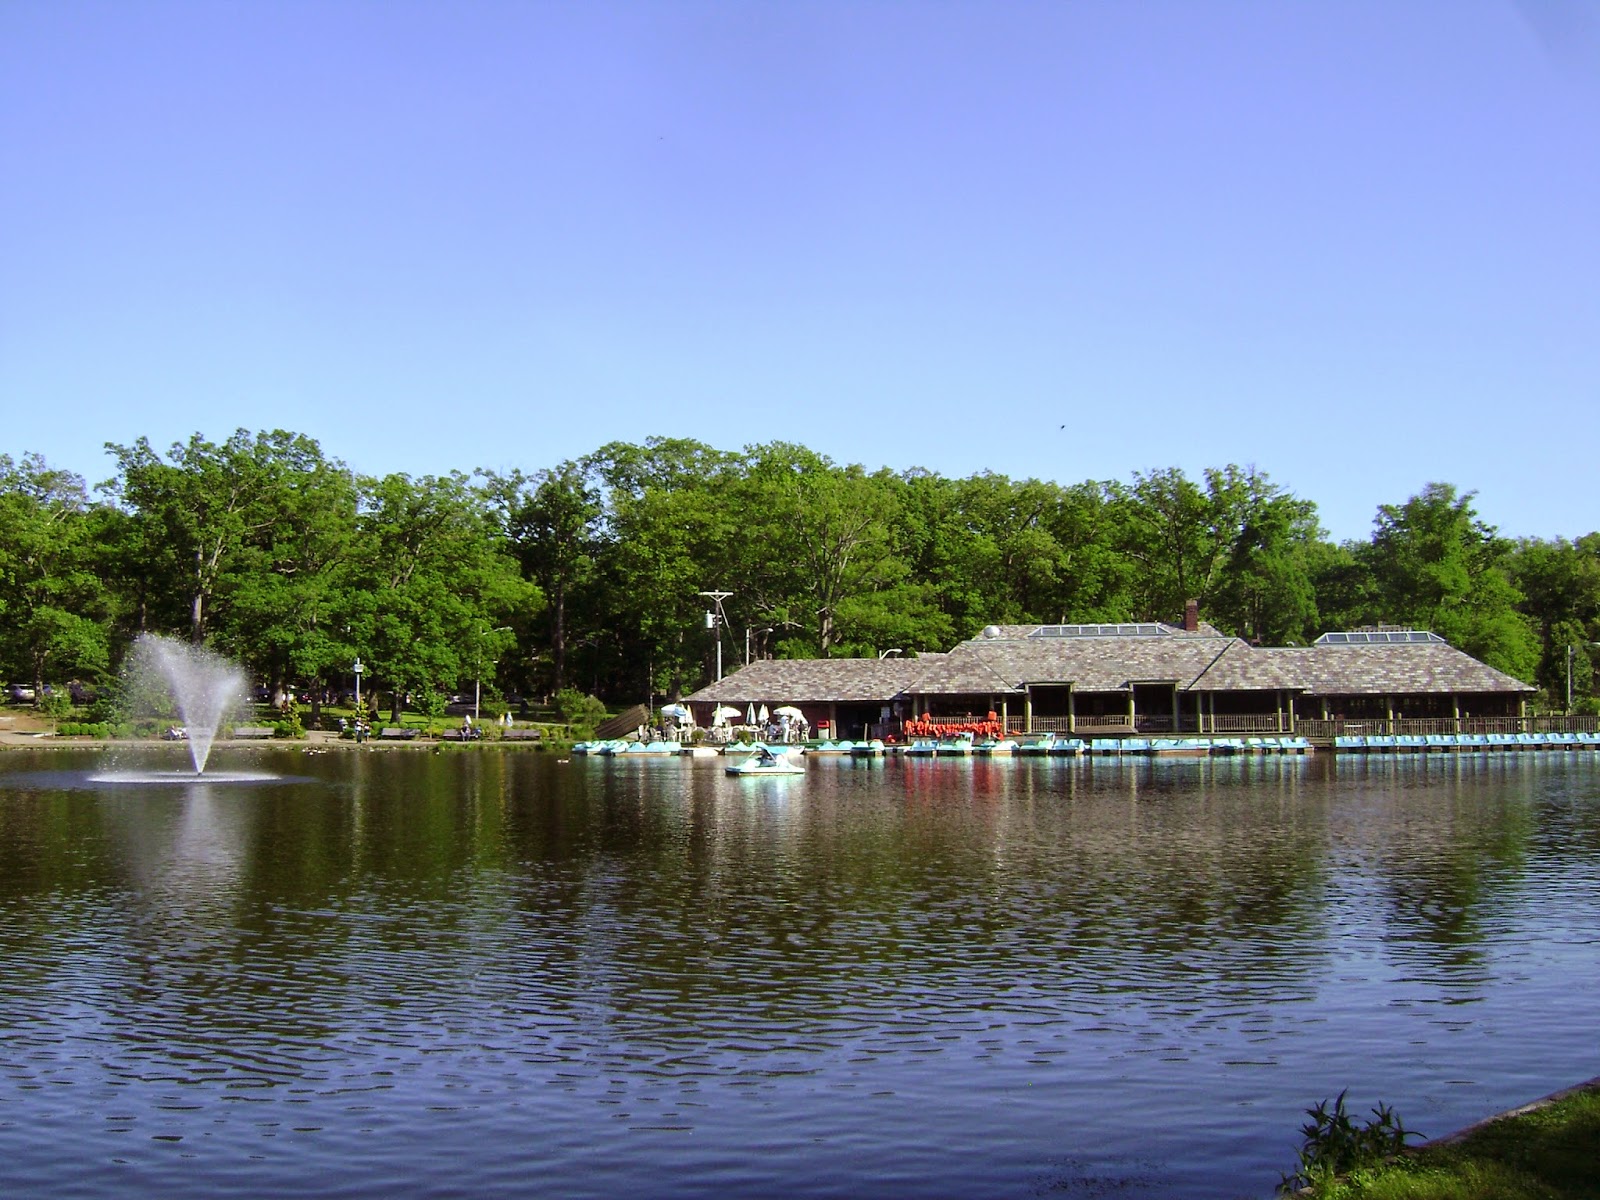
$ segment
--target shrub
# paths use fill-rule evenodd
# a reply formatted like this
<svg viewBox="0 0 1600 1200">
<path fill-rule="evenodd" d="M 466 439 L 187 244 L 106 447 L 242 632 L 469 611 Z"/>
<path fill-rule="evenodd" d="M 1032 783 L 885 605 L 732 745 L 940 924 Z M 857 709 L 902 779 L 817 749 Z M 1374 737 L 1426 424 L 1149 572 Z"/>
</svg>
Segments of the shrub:
<svg viewBox="0 0 1600 1200">
<path fill-rule="evenodd" d="M 58 735 L 66 737 L 86 737 L 100 739 L 106 739 L 112 737 L 112 726 L 106 722 L 62 722 L 57 727 Z"/>
<path fill-rule="evenodd" d="M 49 690 L 38 699 L 36 706 L 37 710 L 47 717 L 58 720 L 67 716 L 72 711 L 72 702 L 65 687 L 57 687 Z"/>
<path fill-rule="evenodd" d="M 574 689 L 563 689 L 556 697 L 557 710 L 570 727 L 570 735 L 577 740 L 586 740 L 593 737 L 595 727 L 604 719 L 606 712 L 604 703 L 597 698 Z"/>
<path fill-rule="evenodd" d="M 1404 1150 L 1406 1137 L 1419 1136 L 1406 1128 L 1391 1107 L 1379 1103 L 1372 1111 L 1374 1117 L 1359 1127 L 1345 1110 L 1346 1091 L 1341 1091 L 1330 1111 L 1326 1099 L 1304 1112 L 1313 1119 L 1301 1127 L 1303 1139 L 1296 1171 L 1283 1177 L 1278 1190 L 1285 1195 L 1308 1187 L 1320 1193 L 1330 1188 L 1339 1177 L 1362 1168 L 1374 1166 Z"/>
<path fill-rule="evenodd" d="M 305 731 L 297 704 L 291 703 L 285 707 L 283 719 L 274 723 L 275 736 L 282 738 L 299 739 L 304 737 Z"/>
</svg>

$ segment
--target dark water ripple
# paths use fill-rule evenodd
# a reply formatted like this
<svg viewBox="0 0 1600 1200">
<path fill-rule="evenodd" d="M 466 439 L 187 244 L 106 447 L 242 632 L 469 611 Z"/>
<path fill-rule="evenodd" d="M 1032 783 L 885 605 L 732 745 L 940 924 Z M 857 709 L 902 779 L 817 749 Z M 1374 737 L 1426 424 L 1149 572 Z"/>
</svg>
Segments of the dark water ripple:
<svg viewBox="0 0 1600 1200">
<path fill-rule="evenodd" d="M 296 779 L 268 789 L 79 787 L 60 753 L 0 761 L 0 1193 L 26 1195 L 857 1195 L 1266 1195 L 1290 1159 L 1301 1107 L 1348 1086 L 1359 1105 L 1385 1100 L 1430 1133 L 1599 1072 L 1582 991 L 1600 967 L 1600 769 L 1592 758 L 1154 763 L 814 763 L 803 781 L 726 779 L 715 764 L 557 763 L 545 756 L 375 754 L 252 759 Z"/>
</svg>

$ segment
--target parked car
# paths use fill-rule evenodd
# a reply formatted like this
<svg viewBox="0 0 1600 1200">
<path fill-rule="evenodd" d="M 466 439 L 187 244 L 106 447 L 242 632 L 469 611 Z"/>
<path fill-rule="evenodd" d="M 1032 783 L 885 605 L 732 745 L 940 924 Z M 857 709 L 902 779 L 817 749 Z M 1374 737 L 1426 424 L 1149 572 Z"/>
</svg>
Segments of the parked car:
<svg viewBox="0 0 1600 1200">
<path fill-rule="evenodd" d="M 35 702 L 36 696 L 35 690 L 31 687 L 20 685 L 12 685 L 9 689 L 9 696 L 12 702 L 30 704 Z"/>
</svg>

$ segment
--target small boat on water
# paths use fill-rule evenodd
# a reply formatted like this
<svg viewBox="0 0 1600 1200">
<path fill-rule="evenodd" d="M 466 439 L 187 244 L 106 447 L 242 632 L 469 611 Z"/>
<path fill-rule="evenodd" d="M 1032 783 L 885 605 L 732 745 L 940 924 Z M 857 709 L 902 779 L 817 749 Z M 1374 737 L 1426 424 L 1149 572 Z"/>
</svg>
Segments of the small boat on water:
<svg viewBox="0 0 1600 1200">
<path fill-rule="evenodd" d="M 885 751 L 884 743 L 878 739 L 873 739 L 869 741 L 856 743 L 849 748 L 850 757 L 876 757 L 884 755 Z"/>
<path fill-rule="evenodd" d="M 806 767 L 787 753 L 776 753 L 768 747 L 761 746 L 740 761 L 729 763 L 724 772 L 731 776 L 803 775 Z"/>
<path fill-rule="evenodd" d="M 1015 754 L 1019 747 L 1017 740 L 1007 738 L 1003 739 L 990 738 L 976 744 L 973 752 L 980 756 L 1009 756 Z"/>
<path fill-rule="evenodd" d="M 974 743 L 974 735 L 968 731 L 956 734 L 952 737 L 939 739 L 936 745 L 936 754 L 941 757 L 946 756 L 966 757 L 972 755 Z"/>
</svg>

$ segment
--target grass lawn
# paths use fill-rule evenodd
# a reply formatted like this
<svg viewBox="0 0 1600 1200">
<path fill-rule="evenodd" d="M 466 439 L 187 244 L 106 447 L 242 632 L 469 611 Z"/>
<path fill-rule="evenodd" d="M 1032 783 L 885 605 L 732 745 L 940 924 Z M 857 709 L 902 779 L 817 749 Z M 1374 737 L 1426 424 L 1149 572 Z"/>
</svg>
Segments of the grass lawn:
<svg viewBox="0 0 1600 1200">
<path fill-rule="evenodd" d="M 1307 1194 L 1332 1200 L 1593 1200 L 1600 1197 L 1600 1084 L 1590 1084 L 1531 1111 L 1521 1112 L 1477 1126 L 1460 1139 L 1425 1145 L 1375 1168 L 1366 1169 Z"/>
</svg>

